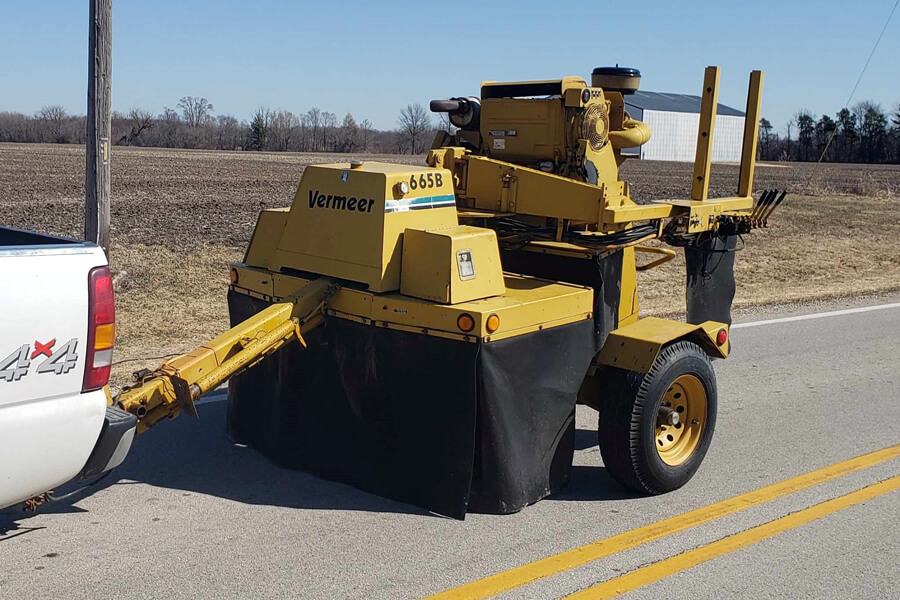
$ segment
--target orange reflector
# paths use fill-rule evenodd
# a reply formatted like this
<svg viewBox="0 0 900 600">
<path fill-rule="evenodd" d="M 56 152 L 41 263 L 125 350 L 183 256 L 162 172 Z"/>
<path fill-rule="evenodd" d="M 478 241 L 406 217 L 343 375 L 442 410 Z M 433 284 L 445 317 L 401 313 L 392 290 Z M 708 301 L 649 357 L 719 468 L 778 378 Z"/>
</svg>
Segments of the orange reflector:
<svg viewBox="0 0 900 600">
<path fill-rule="evenodd" d="M 98 350 L 111 348 L 114 346 L 115 336 L 115 323 L 96 325 L 94 344 L 94 349 Z"/>
<path fill-rule="evenodd" d="M 236 269 L 232 268 L 230 271 L 230 280 L 232 284 L 237 284 L 238 282 L 238 273 Z"/>
<path fill-rule="evenodd" d="M 724 345 L 728 340 L 728 334 L 726 329 L 720 329 L 717 334 L 716 341 L 719 346 Z"/>
<path fill-rule="evenodd" d="M 466 313 L 464 313 L 459 315 L 457 322 L 459 329 L 465 332 L 469 332 L 473 330 L 475 326 L 475 321 L 473 317 Z"/>
<path fill-rule="evenodd" d="M 491 314 L 488 318 L 486 322 L 486 328 L 489 333 L 494 333 L 499 329 L 500 325 L 500 320 L 499 316 L 495 314 Z"/>
</svg>

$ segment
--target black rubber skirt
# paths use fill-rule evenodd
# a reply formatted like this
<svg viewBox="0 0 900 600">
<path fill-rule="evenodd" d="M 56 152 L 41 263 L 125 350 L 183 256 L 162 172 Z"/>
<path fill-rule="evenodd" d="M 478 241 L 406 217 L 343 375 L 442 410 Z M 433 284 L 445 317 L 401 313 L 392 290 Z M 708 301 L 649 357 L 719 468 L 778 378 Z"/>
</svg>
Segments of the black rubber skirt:
<svg viewBox="0 0 900 600">
<path fill-rule="evenodd" d="M 734 272 L 735 251 L 737 240 L 737 235 L 717 236 L 708 233 L 700 236 L 696 245 L 685 247 L 685 258 L 687 278 L 686 293 L 686 322 L 693 324 L 699 324 L 709 320 L 721 322 L 730 325 L 732 321 L 731 310 L 736 288 Z"/>
<path fill-rule="evenodd" d="M 462 519 L 468 511 L 511 514 L 562 488 L 568 482 L 574 449 L 574 415 L 576 395 L 594 351 L 593 323 L 588 320 L 486 344 L 460 341 L 330 318 L 306 337 L 308 349 L 292 343 L 230 381 L 226 428 L 234 441 L 253 446 L 279 465 L 303 470 L 383 496 L 414 504 L 436 513 Z M 268 306 L 267 302 L 230 291 L 228 301 L 233 326 Z"/>
</svg>

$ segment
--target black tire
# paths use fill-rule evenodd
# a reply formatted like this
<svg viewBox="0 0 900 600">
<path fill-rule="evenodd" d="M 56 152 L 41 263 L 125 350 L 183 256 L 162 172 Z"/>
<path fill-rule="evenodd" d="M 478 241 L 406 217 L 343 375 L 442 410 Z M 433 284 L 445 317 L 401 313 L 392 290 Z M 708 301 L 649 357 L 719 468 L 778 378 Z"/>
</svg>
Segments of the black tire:
<svg viewBox="0 0 900 600">
<path fill-rule="evenodd" d="M 689 481 L 702 463 L 711 442 L 716 424 L 717 394 L 715 375 L 709 358 L 700 346 L 692 342 L 679 341 L 663 348 L 648 373 L 644 374 L 620 369 L 610 369 L 606 374 L 613 379 L 606 388 L 607 396 L 601 399 L 601 410 L 598 429 L 599 445 L 604 463 L 610 475 L 625 487 L 640 493 L 655 495 L 675 490 Z M 681 376 L 692 376 L 702 384 L 706 397 L 704 425 L 697 434 L 698 440 L 689 455 L 678 465 L 666 464 L 657 448 L 657 415 L 667 391 L 671 394 L 674 382 Z"/>
</svg>

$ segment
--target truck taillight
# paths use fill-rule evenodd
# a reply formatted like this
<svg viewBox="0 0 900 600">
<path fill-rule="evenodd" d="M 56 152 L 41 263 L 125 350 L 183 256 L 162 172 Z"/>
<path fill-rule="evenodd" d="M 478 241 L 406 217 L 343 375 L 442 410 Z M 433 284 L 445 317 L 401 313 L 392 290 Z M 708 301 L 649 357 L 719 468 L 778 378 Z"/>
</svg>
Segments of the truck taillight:
<svg viewBox="0 0 900 600">
<path fill-rule="evenodd" d="M 109 382 L 115 336 L 115 305 L 112 278 L 108 266 L 92 268 L 88 279 L 89 291 L 88 329 L 85 372 L 82 391 L 86 392 L 101 388 Z"/>
</svg>

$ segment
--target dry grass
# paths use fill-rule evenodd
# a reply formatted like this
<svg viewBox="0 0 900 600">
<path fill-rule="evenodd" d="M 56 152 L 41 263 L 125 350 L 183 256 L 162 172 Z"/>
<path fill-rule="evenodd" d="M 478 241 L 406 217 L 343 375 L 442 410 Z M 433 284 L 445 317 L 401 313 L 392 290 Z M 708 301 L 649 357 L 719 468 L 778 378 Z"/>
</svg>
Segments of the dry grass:
<svg viewBox="0 0 900 600">
<path fill-rule="evenodd" d="M 835 197 L 789 196 L 772 220 L 770 228 L 756 231 L 745 237 L 746 246 L 736 257 L 736 307 L 788 302 L 832 296 L 842 296 L 900 289 L 900 197 Z M 649 313 L 662 314 L 684 310 L 683 288 L 680 284 L 683 277 L 683 254 L 676 259 L 640 276 L 642 308 Z"/>
<path fill-rule="evenodd" d="M 243 257 L 243 249 L 216 245 L 205 245 L 190 251 L 175 251 L 162 246 L 131 243 L 113 245 L 110 249 L 116 276 L 117 320 L 117 345 L 113 381 L 124 382 L 130 373 L 141 367 L 151 367 L 161 361 L 143 361 L 134 359 L 188 351 L 227 328 L 228 316 L 225 300 L 228 278 L 228 264 Z"/>
<path fill-rule="evenodd" d="M 119 335 L 116 357 L 118 361 L 184 351 L 222 331 L 228 324 L 225 296 L 228 263 L 241 258 L 260 209 L 289 204 L 303 168 L 311 163 L 347 160 L 342 156 L 315 154 L 279 154 L 114 148 L 111 263 L 116 274 Z M 756 189 L 778 187 L 792 192 L 771 221 L 771 228 L 748 235 L 746 248 L 737 256 L 738 304 L 743 306 L 900 289 L 900 166 L 822 165 L 808 186 L 813 166 L 781 163 L 759 166 Z M 82 229 L 84 155 L 81 146 L 0 145 L 0 202 L 5 209 L 0 224 L 78 237 Z M 632 182 L 635 195 L 640 201 L 688 196 L 690 165 L 676 163 L 628 162 L 623 168 L 623 177 Z M 647 315 L 684 311 L 683 262 L 680 258 L 640 276 L 642 309 Z M 737 166 L 717 164 L 712 181 L 713 195 L 729 195 L 735 187 Z M 130 371 L 159 361 L 119 363 L 113 381 L 124 382 Z M 387 155 L 376 159 L 393 162 L 421 162 L 421 157 Z"/>
</svg>

